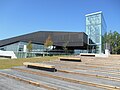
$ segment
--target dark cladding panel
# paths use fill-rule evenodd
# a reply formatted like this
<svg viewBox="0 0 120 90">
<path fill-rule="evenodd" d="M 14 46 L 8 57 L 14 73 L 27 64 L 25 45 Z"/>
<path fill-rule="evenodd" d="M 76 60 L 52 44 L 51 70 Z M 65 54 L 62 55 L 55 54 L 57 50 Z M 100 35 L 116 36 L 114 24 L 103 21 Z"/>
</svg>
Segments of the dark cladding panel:
<svg viewBox="0 0 120 90">
<path fill-rule="evenodd" d="M 23 41 L 27 42 L 31 41 L 35 43 L 37 43 L 44 44 L 45 40 L 49 37 L 47 36 L 51 36 L 51 37 L 53 41 L 54 45 L 58 46 L 62 46 L 66 43 L 68 43 L 68 45 L 66 46 L 73 47 L 82 47 L 87 44 L 87 35 L 85 33 L 81 32 L 59 32 L 55 31 L 57 32 L 53 31 L 54 32 L 50 31 L 39 31 L 37 32 L 31 33 L 15 37 L 3 40 L 0 41 L 0 46 L 4 46 L 15 42 Z"/>
</svg>

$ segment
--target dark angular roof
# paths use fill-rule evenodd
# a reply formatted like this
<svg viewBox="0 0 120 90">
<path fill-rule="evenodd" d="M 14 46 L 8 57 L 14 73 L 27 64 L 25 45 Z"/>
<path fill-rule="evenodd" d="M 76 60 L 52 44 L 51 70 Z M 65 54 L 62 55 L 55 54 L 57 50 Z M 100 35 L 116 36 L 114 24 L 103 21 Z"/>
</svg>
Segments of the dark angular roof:
<svg viewBox="0 0 120 90">
<path fill-rule="evenodd" d="M 17 42 L 21 41 L 26 42 L 32 41 L 33 43 L 37 43 L 44 44 L 45 40 L 49 37 L 47 36 L 51 36 L 52 40 L 54 45 L 58 46 L 62 46 L 65 44 L 63 43 L 69 42 L 67 46 L 72 46 L 70 47 L 75 46 L 83 46 L 87 44 L 87 35 L 83 32 L 65 32 L 49 31 L 37 31 L 39 32 L 35 32 L 23 35 L 10 38 L 2 40 L 0 40 L 0 46 L 3 46 L 11 44 Z"/>
</svg>

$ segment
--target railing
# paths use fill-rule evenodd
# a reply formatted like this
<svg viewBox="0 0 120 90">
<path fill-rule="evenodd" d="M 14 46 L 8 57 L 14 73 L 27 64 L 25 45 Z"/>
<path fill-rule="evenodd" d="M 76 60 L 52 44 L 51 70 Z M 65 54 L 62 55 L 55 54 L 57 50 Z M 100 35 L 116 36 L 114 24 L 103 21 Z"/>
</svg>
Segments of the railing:
<svg viewBox="0 0 120 90">
<path fill-rule="evenodd" d="M 32 57 L 43 56 L 47 56 L 60 55 L 69 55 L 73 54 L 73 51 L 71 50 L 63 51 L 65 50 L 50 50 L 52 51 L 48 51 L 34 52 L 20 52 L 22 51 L 18 52 L 14 52 L 18 59 L 19 58 L 27 58 Z"/>
</svg>

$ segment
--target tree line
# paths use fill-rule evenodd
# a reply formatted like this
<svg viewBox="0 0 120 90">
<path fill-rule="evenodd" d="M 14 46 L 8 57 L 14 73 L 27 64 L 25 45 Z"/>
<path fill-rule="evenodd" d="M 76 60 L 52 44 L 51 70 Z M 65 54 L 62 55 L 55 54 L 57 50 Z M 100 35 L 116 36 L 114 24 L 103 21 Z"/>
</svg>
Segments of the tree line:
<svg viewBox="0 0 120 90">
<path fill-rule="evenodd" d="M 112 31 L 109 32 L 104 34 L 102 38 L 103 48 L 103 49 L 108 48 L 109 49 L 111 54 L 120 54 L 120 34 L 116 31 L 112 32 Z"/>
</svg>

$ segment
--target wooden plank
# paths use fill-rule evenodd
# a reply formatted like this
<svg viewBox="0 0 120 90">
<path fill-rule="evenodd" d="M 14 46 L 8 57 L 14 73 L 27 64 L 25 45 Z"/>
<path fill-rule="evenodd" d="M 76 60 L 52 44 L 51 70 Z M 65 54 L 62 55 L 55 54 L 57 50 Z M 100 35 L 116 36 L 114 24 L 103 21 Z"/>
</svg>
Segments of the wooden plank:
<svg viewBox="0 0 120 90">
<path fill-rule="evenodd" d="M 15 80 L 27 83 L 38 87 L 42 87 L 48 90 L 57 90 L 57 88 L 46 85 L 47 84 L 40 83 L 26 79 L 21 78 L 17 76 L 12 75 L 5 73 L 0 72 L 0 75 L 13 79 L 15 79 Z"/>
<path fill-rule="evenodd" d="M 51 68 L 55 68 L 55 66 L 53 65 L 44 64 L 40 63 L 34 63 L 28 62 L 24 62 L 23 65 L 28 66 L 28 65 L 33 66 L 40 67 Z"/>
<path fill-rule="evenodd" d="M 60 57 L 58 58 L 62 61 L 76 61 L 81 62 L 81 58 L 73 57 Z"/>
<path fill-rule="evenodd" d="M 54 65 L 50 65 L 41 63 L 33 63 L 29 62 L 25 62 L 22 64 L 29 68 L 37 69 L 42 70 L 54 72 L 58 71 L 56 70 Z"/>
<path fill-rule="evenodd" d="M 89 53 L 80 53 L 80 56 L 84 56 L 95 57 L 95 54 Z"/>
</svg>

